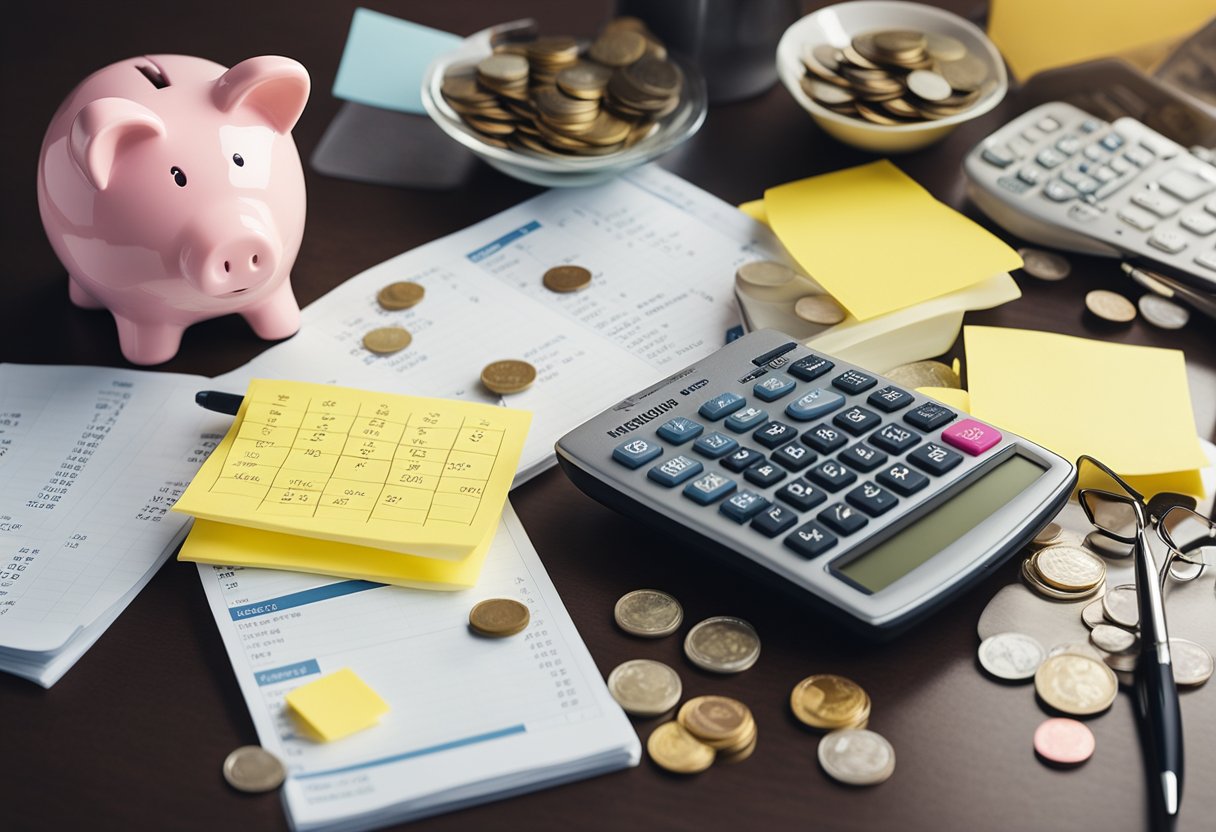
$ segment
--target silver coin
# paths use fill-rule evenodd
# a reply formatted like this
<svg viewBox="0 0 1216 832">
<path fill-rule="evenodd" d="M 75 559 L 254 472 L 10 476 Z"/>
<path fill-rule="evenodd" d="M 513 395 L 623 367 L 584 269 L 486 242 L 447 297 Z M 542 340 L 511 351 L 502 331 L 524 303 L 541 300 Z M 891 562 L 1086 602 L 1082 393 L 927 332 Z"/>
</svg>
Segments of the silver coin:
<svg viewBox="0 0 1216 832">
<path fill-rule="evenodd" d="M 1036 670 L 1046 657 L 1045 650 L 1038 641 L 1027 635 L 1014 632 L 1008 632 L 991 636 L 981 643 L 978 652 L 979 661 L 986 671 L 997 678 L 1012 681 L 1020 681 L 1032 678 Z"/>
<path fill-rule="evenodd" d="M 1088 534 L 1084 540 L 1084 545 L 1101 555 L 1117 558 L 1124 558 L 1130 556 L 1134 545 L 1118 541 L 1095 529 Z"/>
<path fill-rule="evenodd" d="M 1104 653 L 1102 658 L 1106 665 L 1112 670 L 1119 672 L 1131 673 L 1135 670 L 1139 657 L 1139 650 L 1116 653 Z"/>
<path fill-rule="evenodd" d="M 1106 571 L 1105 563 L 1097 556 L 1082 548 L 1059 544 L 1044 548 L 1038 552 L 1035 564 L 1040 576 L 1049 585 L 1061 590 L 1079 592 L 1093 587 L 1105 579 Z"/>
<path fill-rule="evenodd" d="M 678 601 L 669 594 L 657 590 L 647 589 L 638 589 L 630 592 L 620 598 L 614 607 L 614 617 L 616 622 L 624 631 L 634 635 L 649 638 L 660 638 L 674 633 L 683 622 L 683 610 Z"/>
<path fill-rule="evenodd" d="M 744 620 L 728 616 L 718 616 L 706 619 L 695 625 L 686 636 L 684 647 L 687 657 L 696 665 L 706 670 L 725 674 L 742 672 L 755 664 L 760 652 L 760 640 L 754 628 Z"/>
<path fill-rule="evenodd" d="M 1188 309 L 1167 299 L 1152 293 L 1148 293 L 1141 296 L 1138 300 L 1137 305 L 1141 313 L 1149 323 L 1159 328 L 1170 330 L 1182 329 L 1190 320 L 1190 313 Z"/>
<path fill-rule="evenodd" d="M 794 312 L 801 319 L 811 323 L 829 326 L 837 324 L 844 320 L 847 314 L 843 307 L 833 298 L 828 295 L 809 295 L 798 299 L 794 306 Z"/>
<path fill-rule="evenodd" d="M 1138 626 L 1139 620 L 1139 612 L 1137 591 L 1134 584 L 1127 584 L 1114 587 L 1103 598 L 1103 607 L 1105 616 L 1108 621 L 1127 628 L 1134 628 Z"/>
<path fill-rule="evenodd" d="M 1213 675 L 1214 663 L 1212 654 L 1200 644 L 1182 638 L 1170 638 L 1169 642 L 1173 668 L 1173 674 L 1177 684 L 1185 686 L 1198 686 L 1203 684 Z"/>
<path fill-rule="evenodd" d="M 895 753 L 893 747 L 884 737 L 870 730 L 853 728 L 833 731 L 823 737 L 818 744 L 818 758 L 823 769 L 835 780 L 849 785 L 874 785 L 885 781 L 893 774 L 895 765 Z"/>
<path fill-rule="evenodd" d="M 682 695 L 682 682 L 676 671 L 667 665 L 657 661 L 646 659 L 637 659 L 623 662 L 608 675 L 607 684 L 610 693 L 626 712 L 635 716 L 648 717 L 656 716 L 669 712 L 675 707 Z"/>
<path fill-rule="evenodd" d="M 1091 630 L 1098 625 L 1106 622 L 1102 599 L 1098 599 L 1087 604 L 1082 611 L 1081 615 L 1083 623 Z"/>
<path fill-rule="evenodd" d="M 1122 653 L 1128 651 L 1136 645 L 1137 641 L 1135 634 L 1126 629 L 1109 624 L 1101 623 L 1094 627 L 1090 634 L 1091 640 L 1096 647 L 1109 653 Z"/>
<path fill-rule="evenodd" d="M 1070 262 L 1060 255 L 1039 249 L 1031 248 L 1021 248 L 1018 253 L 1023 258 L 1023 269 L 1027 274 L 1040 280 L 1053 281 L 1061 280 L 1069 276 L 1071 269 Z"/>
<path fill-rule="evenodd" d="M 274 755 L 259 746 L 250 745 L 240 747 L 230 753 L 225 760 L 222 768 L 223 776 L 230 785 L 237 790 L 249 793 L 258 793 L 267 792 L 277 788 L 283 783 L 286 773 L 281 761 Z"/>
<path fill-rule="evenodd" d="M 739 281 L 755 286 L 768 288 L 783 286 L 799 277 L 798 273 L 784 264 L 776 261 L 767 260 L 745 263 L 737 269 L 736 276 Z"/>
<path fill-rule="evenodd" d="M 914 70 L 908 74 L 904 80 L 909 91 L 925 101 L 943 101 L 951 97 L 952 91 L 950 83 L 943 77 L 935 72 L 927 70 Z"/>
</svg>

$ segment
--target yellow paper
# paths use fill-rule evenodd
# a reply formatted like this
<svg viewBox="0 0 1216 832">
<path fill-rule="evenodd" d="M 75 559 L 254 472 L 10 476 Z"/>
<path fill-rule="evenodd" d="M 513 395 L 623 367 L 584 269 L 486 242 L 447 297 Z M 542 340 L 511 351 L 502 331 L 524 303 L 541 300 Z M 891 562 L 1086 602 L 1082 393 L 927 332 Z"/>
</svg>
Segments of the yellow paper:
<svg viewBox="0 0 1216 832">
<path fill-rule="evenodd" d="M 954 388 L 930 387 L 917 388 L 917 392 L 935 399 L 953 409 L 965 413 L 971 412 L 969 395 L 967 391 Z"/>
<path fill-rule="evenodd" d="M 294 689 L 286 695 L 287 706 L 313 738 L 326 742 L 342 738 L 375 725 L 390 708 L 358 675 L 347 667 Z"/>
<path fill-rule="evenodd" d="M 989 11 L 988 34 L 1001 51 L 1014 75 L 1023 80 L 1044 69 L 1137 50 L 1143 47 L 1180 39 L 1196 30 L 1216 13 L 1212 0 L 1172 0 L 1152 4 L 1136 0 L 991 0 Z"/>
<path fill-rule="evenodd" d="M 771 228 L 801 267 L 858 320 L 866 320 L 962 289 L 1023 265 L 1017 252 L 971 220 L 938 201 L 886 159 L 865 165 L 794 182 L 766 190 L 763 202 Z"/>
<path fill-rule="evenodd" d="M 1180 351 L 1103 342 L 1052 333 L 968 325 L 964 333 L 972 416 L 1023 436 L 1073 461 L 1083 453 L 1097 458 L 1148 495 L 1164 490 L 1203 495 L 1198 470 L 1208 463 L 1197 438 L 1183 355 Z"/>
<path fill-rule="evenodd" d="M 742 203 L 738 207 L 739 210 L 756 220 L 766 225 L 769 224 L 763 198 Z"/>
<path fill-rule="evenodd" d="M 173 509 L 207 520 L 433 558 L 463 559 L 494 532 L 516 469 L 531 415 L 526 412 L 476 403 L 403 396 L 299 382 L 254 380 L 228 433 L 200 470 Z"/>
<path fill-rule="evenodd" d="M 407 555 L 359 545 L 326 541 L 197 519 L 178 555 L 179 560 L 205 563 L 221 566 L 242 566 L 308 572 L 431 590 L 461 590 L 476 584 L 495 534 L 496 528 L 465 558 L 456 561 Z"/>
</svg>

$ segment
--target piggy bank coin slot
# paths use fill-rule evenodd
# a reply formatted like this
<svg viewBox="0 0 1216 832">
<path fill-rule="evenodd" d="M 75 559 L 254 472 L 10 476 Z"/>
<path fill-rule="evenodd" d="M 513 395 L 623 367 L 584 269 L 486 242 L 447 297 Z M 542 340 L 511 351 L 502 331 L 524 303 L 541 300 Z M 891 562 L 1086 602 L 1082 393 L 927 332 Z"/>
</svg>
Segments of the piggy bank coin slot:
<svg viewBox="0 0 1216 832">
<path fill-rule="evenodd" d="M 154 66 L 146 65 L 138 65 L 137 69 L 155 88 L 162 89 L 170 85 L 168 81 L 160 70 Z"/>
</svg>

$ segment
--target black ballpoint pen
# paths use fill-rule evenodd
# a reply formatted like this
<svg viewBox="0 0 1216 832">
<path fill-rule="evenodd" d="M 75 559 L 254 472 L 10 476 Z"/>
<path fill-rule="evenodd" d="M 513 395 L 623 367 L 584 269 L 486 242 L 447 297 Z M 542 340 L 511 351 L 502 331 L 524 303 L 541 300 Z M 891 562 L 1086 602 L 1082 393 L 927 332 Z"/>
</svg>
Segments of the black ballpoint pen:
<svg viewBox="0 0 1216 832">
<path fill-rule="evenodd" d="M 201 391 L 196 393 L 195 403 L 209 410 L 230 415 L 236 415 L 243 400 L 243 395 L 214 391 Z"/>
</svg>

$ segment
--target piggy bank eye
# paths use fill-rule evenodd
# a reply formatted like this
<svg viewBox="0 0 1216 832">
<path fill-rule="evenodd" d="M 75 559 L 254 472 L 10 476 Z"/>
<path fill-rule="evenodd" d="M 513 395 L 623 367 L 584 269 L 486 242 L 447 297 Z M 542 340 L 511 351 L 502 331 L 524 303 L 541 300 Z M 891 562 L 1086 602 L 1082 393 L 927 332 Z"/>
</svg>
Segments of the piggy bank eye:
<svg viewBox="0 0 1216 832">
<path fill-rule="evenodd" d="M 173 176 L 175 183 L 180 187 L 185 187 L 187 183 L 187 178 L 183 170 L 175 166 L 170 168 L 170 172 Z"/>
<path fill-rule="evenodd" d="M 239 153 L 235 153 L 232 158 L 233 162 L 239 167 L 244 167 L 245 161 Z"/>
</svg>

